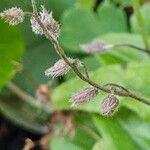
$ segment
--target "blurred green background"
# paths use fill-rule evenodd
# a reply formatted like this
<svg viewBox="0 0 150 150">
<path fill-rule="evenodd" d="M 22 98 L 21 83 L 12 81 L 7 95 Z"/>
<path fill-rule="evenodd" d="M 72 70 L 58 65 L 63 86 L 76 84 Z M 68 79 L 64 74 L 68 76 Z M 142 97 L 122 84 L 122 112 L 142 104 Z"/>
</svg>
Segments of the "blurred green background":
<svg viewBox="0 0 150 150">
<path fill-rule="evenodd" d="M 100 113 L 100 103 L 107 94 L 102 92 L 94 99 L 87 104 L 85 104 L 71 109 L 69 100 L 72 94 L 81 88 L 86 86 L 87 84 L 75 77 L 72 71 L 61 78 L 54 79 L 48 78 L 44 75 L 44 71 L 55 63 L 59 59 L 51 43 L 44 36 L 35 35 L 32 31 L 29 18 L 26 18 L 24 22 L 15 27 L 10 26 L 1 19 L 0 22 L 0 112 L 2 116 L 8 120 L 18 128 L 35 134 L 40 134 L 40 137 L 35 141 L 31 137 L 30 141 L 24 140 L 30 137 L 24 137 L 22 147 L 27 148 L 27 146 L 31 146 L 28 150 L 38 145 L 42 148 L 44 144 L 45 149 L 54 150 L 146 150 L 150 150 L 150 107 L 146 105 L 129 98 L 119 97 L 120 103 L 118 111 L 112 117 L 102 117 Z M 88 55 L 80 48 L 81 44 L 99 39 L 111 43 L 121 43 L 132 44 L 142 48 L 150 45 L 150 4 L 149 0 L 104 0 L 37 0 L 39 11 L 41 4 L 44 4 L 48 10 L 53 11 L 54 18 L 60 22 L 61 32 L 59 39 L 60 44 L 69 57 L 79 58 L 85 62 L 91 77 L 94 81 L 100 84 L 112 83 L 116 83 L 125 87 L 147 99 L 150 99 L 150 58 L 146 53 L 125 47 L 121 47 L 111 49 L 100 54 Z M 0 11 L 16 6 L 21 8 L 25 11 L 32 11 L 30 0 L 0 0 Z M 36 94 L 40 91 L 44 91 L 47 95 L 47 100 L 44 104 L 37 99 Z M 6 145 L 2 142 L 0 142 L 2 149 L 8 149 Z M 139 21 L 138 16 L 140 13 L 142 24 Z M 0 140 L 5 140 L 0 134 Z M 143 41 L 143 35 L 147 39 Z M 5 143 L 10 142 L 6 139 Z M 12 138 L 16 138 L 14 134 Z M 48 89 L 47 85 L 51 86 Z"/>
</svg>

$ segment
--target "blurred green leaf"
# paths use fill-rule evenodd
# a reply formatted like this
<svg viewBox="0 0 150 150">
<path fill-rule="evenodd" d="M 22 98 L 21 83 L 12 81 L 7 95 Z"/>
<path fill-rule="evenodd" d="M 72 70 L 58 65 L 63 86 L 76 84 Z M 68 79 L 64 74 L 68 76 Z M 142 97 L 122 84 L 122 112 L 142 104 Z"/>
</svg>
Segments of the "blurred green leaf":
<svg viewBox="0 0 150 150">
<path fill-rule="evenodd" d="M 100 55 L 96 58 L 99 58 L 100 62 L 104 64 L 109 64 L 122 63 L 126 63 L 134 61 L 146 61 L 150 60 L 149 55 L 147 53 L 143 52 L 140 51 L 132 48 L 126 47 L 117 47 L 119 48 L 115 48 L 108 50 L 105 52 L 96 55 Z M 106 34 L 95 39 L 97 40 L 101 40 L 107 42 L 109 43 L 107 44 L 129 44 L 137 46 L 141 48 L 144 48 L 144 44 L 142 39 L 140 35 L 125 33 L 118 34 L 114 33 L 108 33 L 110 34 Z"/>
<path fill-rule="evenodd" d="M 3 20 L 0 20 L 0 31 L 1 29 L 0 38 L 0 88 L 1 88 L 5 85 L 8 80 L 12 79 L 15 73 L 15 70 L 16 66 L 14 64 L 15 61 L 19 61 L 24 51 L 24 43 L 21 34 L 17 28 L 16 27 L 12 27 L 5 23 L 4 22 Z"/>
<path fill-rule="evenodd" d="M 141 8 L 141 13 L 144 23 L 145 26 L 142 28 L 145 28 L 145 32 L 146 30 L 150 36 L 150 16 L 148 15 L 150 12 L 150 3 L 145 3 Z M 140 29 L 136 18 L 135 14 L 133 14 L 130 20 L 131 26 L 132 31 L 138 33 L 140 32 Z"/>
<path fill-rule="evenodd" d="M 150 75 L 149 66 L 150 68 L 150 63 L 130 63 L 125 67 L 127 68 L 124 68 L 120 65 L 111 65 L 106 67 L 102 67 L 96 71 L 95 71 L 89 74 L 92 80 L 101 85 L 103 85 L 107 83 L 115 83 L 123 86 L 133 91 L 139 95 L 148 99 L 150 98 L 149 88 L 150 82 L 150 78 L 146 78 Z M 72 94 L 76 92 L 81 88 L 85 87 L 86 83 L 78 79 L 72 79 L 64 83 L 57 88 L 56 88 L 52 94 L 52 99 L 54 104 L 57 109 L 70 109 L 70 105 L 69 100 Z M 130 103 L 130 109 L 134 110 L 135 111 L 142 117 L 146 119 L 150 120 L 150 111 L 149 106 L 146 105 L 136 101 L 129 98 L 119 97 L 121 104 L 122 105 L 129 106 L 124 104 Z M 100 101 L 107 95 L 102 92 L 100 92 L 100 93 L 95 99 L 90 101 L 89 103 L 82 105 L 79 106 L 73 109 L 75 109 L 82 110 L 91 112 L 95 112 L 99 113 L 100 111 Z M 62 93 L 60 94 L 57 93 Z"/>
<path fill-rule="evenodd" d="M 112 0 L 113 2 L 118 3 L 124 6 L 131 6 L 132 4 L 132 0 Z"/>
<path fill-rule="evenodd" d="M 60 41 L 65 50 L 67 50 L 73 52 L 81 52 L 79 45 L 82 44 L 86 42 L 88 42 L 97 36 L 110 32 L 125 32 L 127 31 L 126 20 L 124 12 L 120 9 L 115 7 L 116 6 L 106 4 L 104 3 L 98 10 L 98 14 L 94 14 L 94 13 L 91 9 L 79 7 L 75 7 L 65 11 L 62 18 L 62 27 Z"/>
<path fill-rule="evenodd" d="M 97 141 L 93 147 L 92 150 L 108 150 L 109 148 L 105 141 L 102 139 L 101 139 Z"/>
<path fill-rule="evenodd" d="M 78 4 L 82 5 L 80 6 L 90 7 L 94 7 L 95 3 L 96 5 L 96 0 L 79 0 Z"/>
<path fill-rule="evenodd" d="M 95 128 L 95 126 L 93 122 L 93 119 L 91 114 L 79 112 L 79 113 L 75 115 L 75 122 L 76 126 L 75 131 L 75 135 L 72 141 L 74 143 L 77 145 L 78 145 L 86 150 L 91 150 L 93 146 L 93 145 L 98 138 L 99 140 L 99 134 L 97 134 L 97 132 Z M 86 136 L 86 140 L 84 140 L 85 138 Z"/>
<path fill-rule="evenodd" d="M 61 136 L 60 138 L 55 136 L 53 136 L 52 141 L 50 143 L 50 149 L 54 150 L 61 147 L 62 150 L 66 150 L 66 148 L 70 147 L 72 144 L 72 149 L 78 149 L 78 148 L 82 150 L 91 150 L 95 141 L 100 137 L 97 134 L 95 127 L 95 124 L 93 123 L 93 119 L 91 114 L 83 113 L 79 112 L 81 113 L 77 113 L 74 115 L 75 119 L 74 117 L 75 124 L 74 122 L 75 128 L 75 135 L 71 137 L 68 135 L 66 135 L 62 138 Z M 86 141 L 85 139 L 86 136 Z M 62 142 L 57 142 L 60 141 Z M 63 142 L 63 147 L 62 145 Z"/>
<path fill-rule="evenodd" d="M 47 42 L 42 42 L 34 43 L 33 47 L 32 47 L 27 51 L 25 53 L 23 59 L 23 65 L 26 71 L 37 83 L 38 84 L 44 84 L 48 83 L 49 80 L 50 82 L 50 78 L 46 77 L 44 73 L 46 69 L 50 67 L 59 59 L 52 45 L 51 45 L 48 40 Z M 21 88 L 25 90 L 29 93 L 33 95 L 35 95 L 35 87 L 31 81 L 25 74 L 19 73 L 17 73 L 13 81 Z M 54 87 L 55 85 L 56 87 L 57 82 L 54 78 L 53 83 L 50 84 Z"/>
<path fill-rule="evenodd" d="M 52 138 L 52 140 L 50 146 L 50 150 L 61 150 L 59 149 L 64 150 L 83 150 L 83 149 L 72 143 L 70 141 L 63 138 L 57 138 L 59 137 L 55 138 Z"/>
<path fill-rule="evenodd" d="M 107 149 L 116 150 L 125 150 L 129 149 L 136 150 L 148 150 L 150 146 L 150 142 L 150 137 L 148 137 L 147 136 L 147 134 L 143 133 L 143 140 L 139 135 L 139 129 L 142 128 L 142 132 L 147 131 L 149 132 L 149 127 L 150 123 L 149 122 L 145 122 L 137 116 L 130 111 L 126 109 L 121 109 L 121 111 L 115 116 L 111 118 L 107 118 L 99 116 L 94 117 L 95 124 L 105 142 L 105 143 L 109 148 Z M 149 140 L 149 143 L 144 142 L 144 140 L 146 141 L 145 136 L 147 139 L 148 142 Z M 144 129 L 143 126 L 143 125 L 145 125 Z"/>
<path fill-rule="evenodd" d="M 32 106 L 26 102 L 21 100 L 14 97 L 0 97 L 0 111 L 6 118 L 10 120 L 14 123 L 22 127 L 32 131 L 42 133 L 46 133 L 46 119 L 48 118 L 47 116 L 48 114 L 41 109 L 38 108 L 38 109 Z"/>
</svg>

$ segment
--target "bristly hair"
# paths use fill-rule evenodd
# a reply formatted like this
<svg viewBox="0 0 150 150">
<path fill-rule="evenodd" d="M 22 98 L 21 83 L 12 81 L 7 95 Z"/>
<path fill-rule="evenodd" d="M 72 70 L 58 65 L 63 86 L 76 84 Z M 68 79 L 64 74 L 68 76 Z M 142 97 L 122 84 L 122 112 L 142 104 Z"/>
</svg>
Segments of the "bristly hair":
<svg viewBox="0 0 150 150">
<path fill-rule="evenodd" d="M 88 102 L 89 101 L 97 96 L 99 92 L 98 93 L 98 89 L 92 86 L 91 86 L 84 88 L 79 91 L 72 96 L 71 99 L 72 106 L 79 104 Z"/>
<path fill-rule="evenodd" d="M 58 60 L 54 65 L 54 66 L 51 67 L 46 70 L 45 73 L 46 76 L 50 76 L 55 77 L 62 76 L 67 73 L 70 69 L 70 66 L 62 59 Z M 76 61 L 75 60 L 70 58 L 67 59 L 72 63 Z"/>
<path fill-rule="evenodd" d="M 4 11 L 5 12 L 0 13 L 0 17 L 2 18 L 11 25 L 16 25 L 22 22 L 23 22 L 24 18 L 24 11 L 23 13 L 22 9 L 15 7 L 13 7 L 9 9 Z"/>
<path fill-rule="evenodd" d="M 101 109 L 103 117 L 104 116 L 108 116 L 112 114 L 113 114 L 119 104 L 119 102 L 115 95 L 114 94 L 110 94 L 105 98 L 104 99 L 101 104 Z"/>
<path fill-rule="evenodd" d="M 83 44 L 80 45 L 81 48 L 87 53 L 94 53 L 103 52 L 107 50 L 108 49 L 113 47 L 113 45 L 105 43 L 106 42 L 100 41 L 91 41 L 91 42 Z"/>
</svg>

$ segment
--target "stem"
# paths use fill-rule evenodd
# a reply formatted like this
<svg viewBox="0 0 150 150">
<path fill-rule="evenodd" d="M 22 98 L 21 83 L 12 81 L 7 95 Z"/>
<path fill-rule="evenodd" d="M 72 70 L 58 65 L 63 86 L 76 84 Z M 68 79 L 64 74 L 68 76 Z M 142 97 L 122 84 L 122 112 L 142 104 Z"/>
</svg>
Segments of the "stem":
<svg viewBox="0 0 150 150">
<path fill-rule="evenodd" d="M 83 62 L 78 59 L 76 59 L 77 61 L 77 65 L 78 63 L 82 65 L 79 65 L 84 68 L 84 73 L 85 71 L 86 78 L 89 78 L 89 76 L 87 68 L 84 62 Z"/>
<path fill-rule="evenodd" d="M 32 12 L 24 12 L 24 15 L 27 16 L 31 17 L 33 14 Z"/>
<path fill-rule="evenodd" d="M 19 72 L 23 74 L 24 74 L 25 77 L 32 83 L 35 88 L 37 88 L 39 85 L 37 82 L 29 72 L 25 69 L 23 65 L 16 61 L 12 60 L 12 64 L 18 67 L 17 70 Z"/>
<path fill-rule="evenodd" d="M 114 44 L 113 48 L 114 47 L 129 47 L 140 51 L 143 52 L 148 53 L 146 54 L 150 55 L 150 49 L 144 49 L 131 44 Z"/>
<path fill-rule="evenodd" d="M 37 102 L 36 104 L 36 99 L 35 99 L 27 93 L 21 89 L 16 85 L 12 82 L 10 81 L 9 83 L 8 81 L 7 88 L 17 95 L 19 98 L 32 105 L 33 106 L 40 108 L 38 109 L 43 109 L 47 111 L 49 113 L 53 111 L 53 110 L 48 109 L 50 108 L 45 108 L 41 107 L 41 104 L 40 106 Z"/>
<path fill-rule="evenodd" d="M 12 82 L 10 82 L 12 81 L 8 82 L 7 86 L 8 90 L 9 88 L 12 92 L 13 90 L 13 94 L 14 92 L 18 97 L 27 102 L 31 102 L 32 104 L 36 104 L 34 103 L 36 102 L 34 98 L 26 93 L 26 92 L 22 90 L 18 87 Z"/>
<path fill-rule="evenodd" d="M 130 92 L 129 94 L 129 98 L 130 97 L 134 99 L 138 100 L 138 101 L 148 105 L 150 105 L 150 100 L 147 100 L 143 98 L 138 96 L 135 94 Z"/>
<path fill-rule="evenodd" d="M 134 10 L 136 17 L 140 30 L 141 36 L 142 34 L 143 41 L 145 45 L 146 48 L 149 48 L 149 44 L 148 35 L 145 29 L 145 26 L 143 18 L 140 11 L 140 0 L 132 0 Z"/>
<path fill-rule="evenodd" d="M 94 131 L 90 128 L 84 125 L 80 124 L 79 123 L 79 127 L 83 130 L 91 135 L 95 140 L 99 140 L 100 138 L 100 136 Z"/>
<path fill-rule="evenodd" d="M 123 90 L 128 93 L 130 92 L 125 88 L 124 87 L 114 83 L 109 83 L 104 85 L 105 86 L 111 86 L 119 88 Z"/>
<path fill-rule="evenodd" d="M 36 0 L 31 0 L 33 9 L 33 13 L 36 15 L 38 15 L 37 6 L 36 8 L 37 4 L 36 6 Z"/>
<path fill-rule="evenodd" d="M 43 30 L 43 31 L 45 35 L 52 43 L 57 53 L 72 69 L 77 76 L 82 80 L 88 83 L 94 87 L 107 93 L 111 93 L 111 90 L 108 88 L 104 86 L 101 86 L 91 80 L 83 75 L 82 74 L 78 69 L 76 65 L 72 64 L 68 59 L 68 58 L 63 50 L 59 44 L 57 40 L 53 35 L 49 33 L 47 29 L 36 14 L 34 15 L 35 19 Z M 113 93 L 120 96 L 129 97 L 135 98 L 134 99 L 139 101 L 148 105 L 150 105 L 150 100 L 145 100 L 145 99 L 133 94 L 134 93 L 129 92 L 129 93 L 122 91 L 117 90 Z M 34 9 L 37 6 L 33 6 Z M 35 0 L 31 0 L 33 1 Z M 33 4 L 35 4 L 34 2 Z"/>
</svg>

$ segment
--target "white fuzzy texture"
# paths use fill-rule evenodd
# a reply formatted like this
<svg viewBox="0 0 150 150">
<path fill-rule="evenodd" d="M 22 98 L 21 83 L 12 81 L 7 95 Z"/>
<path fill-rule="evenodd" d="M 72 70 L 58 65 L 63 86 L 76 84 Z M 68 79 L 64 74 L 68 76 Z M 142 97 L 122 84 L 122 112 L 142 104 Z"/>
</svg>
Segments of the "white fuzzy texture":
<svg viewBox="0 0 150 150">
<path fill-rule="evenodd" d="M 52 12 L 49 13 L 45 8 L 44 6 L 40 6 L 42 7 L 42 11 L 40 13 L 40 17 L 41 21 L 48 30 L 50 33 L 51 34 L 56 38 L 59 36 L 60 32 L 59 25 L 57 21 L 55 21 L 55 19 L 53 17 Z"/>
<path fill-rule="evenodd" d="M 48 76 L 56 77 L 61 76 L 62 76 L 67 73 L 70 69 L 70 66 L 62 59 L 61 59 L 55 63 L 54 66 L 53 65 L 50 69 L 49 67 L 45 72 L 45 75 Z M 70 58 L 68 58 L 71 63 L 75 61 L 74 60 Z"/>
<path fill-rule="evenodd" d="M 80 45 L 80 47 L 87 53 L 94 53 L 101 52 L 105 51 L 113 46 L 114 45 L 109 45 L 106 43 L 102 41 L 94 41 L 87 43 Z"/>
<path fill-rule="evenodd" d="M 42 29 L 38 23 L 35 19 L 34 17 L 31 17 L 30 21 L 31 23 L 32 30 L 35 34 L 39 34 L 42 35 L 43 34 L 43 30 Z"/>
<path fill-rule="evenodd" d="M 109 94 L 103 101 L 101 104 L 102 115 L 105 116 L 111 115 L 116 109 L 119 103 L 119 102 L 115 95 L 113 94 Z"/>
<path fill-rule="evenodd" d="M 22 9 L 15 7 L 13 7 L 9 9 L 4 11 L 3 13 L 0 13 L 0 17 L 1 17 L 7 22 L 11 25 L 16 25 L 22 22 L 23 22 L 24 18 L 24 14 L 22 10 Z"/>
<path fill-rule="evenodd" d="M 82 89 L 76 93 L 72 96 L 71 101 L 73 106 L 78 104 L 85 103 L 96 97 L 98 94 L 98 89 L 95 88 L 95 87 L 89 86 L 91 87 L 87 87 Z"/>
<path fill-rule="evenodd" d="M 49 13 L 44 6 L 40 6 L 42 7 L 41 13 L 40 11 L 40 15 L 39 17 L 44 26 L 46 27 L 50 35 L 56 38 L 58 38 L 60 33 L 59 25 L 57 21 L 55 21 L 53 17 L 52 12 Z M 42 35 L 43 33 L 43 31 L 37 21 L 32 17 L 31 19 L 31 23 L 32 29 L 35 34 L 39 34 Z"/>
</svg>

